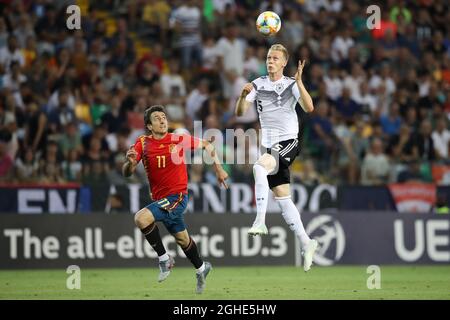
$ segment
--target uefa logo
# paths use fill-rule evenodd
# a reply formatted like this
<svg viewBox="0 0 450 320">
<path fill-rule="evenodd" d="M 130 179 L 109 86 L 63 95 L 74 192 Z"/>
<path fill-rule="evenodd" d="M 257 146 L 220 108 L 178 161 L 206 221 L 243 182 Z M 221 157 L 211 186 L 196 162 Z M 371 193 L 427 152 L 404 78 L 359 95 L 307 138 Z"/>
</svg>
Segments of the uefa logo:
<svg viewBox="0 0 450 320">
<path fill-rule="evenodd" d="M 314 257 L 314 262 L 322 266 L 329 266 L 340 260 L 344 252 L 346 240 L 345 239 L 345 234 L 340 223 L 331 216 L 329 215 L 321 215 L 312 219 L 308 224 L 306 230 L 310 237 L 316 239 L 319 243 L 319 248 Z"/>
</svg>

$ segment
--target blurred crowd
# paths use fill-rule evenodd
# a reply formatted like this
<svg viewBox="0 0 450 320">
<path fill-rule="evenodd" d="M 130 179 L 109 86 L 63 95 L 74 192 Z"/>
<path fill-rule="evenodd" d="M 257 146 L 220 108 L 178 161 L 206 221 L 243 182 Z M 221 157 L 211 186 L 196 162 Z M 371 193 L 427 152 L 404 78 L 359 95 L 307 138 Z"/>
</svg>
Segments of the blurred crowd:
<svg viewBox="0 0 450 320">
<path fill-rule="evenodd" d="M 266 73 L 265 58 L 270 44 L 281 43 L 287 47 L 291 56 L 285 74 L 293 77 L 299 59 L 307 59 L 303 80 L 314 101 L 316 110 L 310 115 L 299 110 L 302 150 L 292 169 L 294 181 L 310 185 L 321 183 L 379 185 L 413 180 L 431 181 L 431 166 L 437 163 L 448 164 L 450 135 L 450 9 L 446 0 L 386 1 L 302 0 L 283 1 L 229 0 L 127 0 L 71 1 L 11 0 L 0 2 L 0 183 L 46 183 L 123 184 L 133 180 L 145 181 L 145 173 L 140 169 L 138 176 L 128 179 L 122 177 L 121 170 L 126 150 L 143 131 L 143 112 L 149 105 L 162 104 L 166 106 L 172 130 L 193 132 L 193 121 L 202 121 L 202 129 L 216 128 L 225 133 L 226 128 L 259 129 L 256 109 L 237 119 L 233 113 L 235 102 L 244 84 Z M 264 10 L 273 10 L 282 18 L 282 29 L 276 37 L 266 38 L 256 32 L 255 18 Z M 225 165 L 232 182 L 252 181 L 252 164 Z M 66 7 L 75 3 L 81 7 L 81 30 L 68 30 Z M 205 165 L 190 165 L 190 182 L 215 181 Z M 373 4 L 379 5 L 381 15 L 379 29 L 368 29 L 366 8 Z M 221 152 L 255 152 L 257 146 L 247 143 L 241 144 L 231 141 Z"/>
</svg>

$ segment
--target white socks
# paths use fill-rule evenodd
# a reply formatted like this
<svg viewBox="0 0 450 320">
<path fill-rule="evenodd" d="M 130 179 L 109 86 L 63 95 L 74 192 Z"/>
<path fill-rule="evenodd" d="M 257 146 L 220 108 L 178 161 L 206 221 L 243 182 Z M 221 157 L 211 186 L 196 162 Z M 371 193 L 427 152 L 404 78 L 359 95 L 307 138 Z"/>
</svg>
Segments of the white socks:
<svg viewBox="0 0 450 320">
<path fill-rule="evenodd" d="M 267 208 L 269 192 L 269 186 L 267 177 L 268 171 L 262 166 L 256 163 L 253 167 L 253 170 L 255 182 L 255 191 L 257 214 L 254 225 L 258 225 L 265 224 L 265 217 Z M 299 239 L 303 248 L 306 246 L 311 239 L 307 235 L 300 217 L 300 214 L 297 208 L 289 196 L 287 197 L 277 197 L 275 198 L 281 209 L 283 217 L 291 230 L 292 230 Z"/>
<path fill-rule="evenodd" d="M 265 217 L 267 208 L 269 189 L 268 178 L 267 180 L 268 171 L 262 166 L 258 164 L 254 164 L 253 169 L 254 176 L 255 182 L 255 195 L 256 199 L 257 215 L 255 220 L 254 225 L 265 224 Z"/>
<path fill-rule="evenodd" d="M 204 272 L 205 268 L 205 263 L 203 263 L 197 270 L 196 268 L 196 273 L 198 274 L 202 274 L 200 273 Z"/>
<path fill-rule="evenodd" d="M 303 224 L 301 220 L 299 211 L 293 202 L 290 196 L 286 196 L 288 197 L 283 197 L 275 198 L 281 209 L 282 215 L 289 227 L 295 234 L 299 239 L 303 249 L 306 246 L 311 239 L 310 239 L 305 230 Z"/>
<path fill-rule="evenodd" d="M 159 261 L 159 262 L 164 261 L 170 260 L 169 259 L 169 255 L 166 253 L 158 257 Z"/>
</svg>

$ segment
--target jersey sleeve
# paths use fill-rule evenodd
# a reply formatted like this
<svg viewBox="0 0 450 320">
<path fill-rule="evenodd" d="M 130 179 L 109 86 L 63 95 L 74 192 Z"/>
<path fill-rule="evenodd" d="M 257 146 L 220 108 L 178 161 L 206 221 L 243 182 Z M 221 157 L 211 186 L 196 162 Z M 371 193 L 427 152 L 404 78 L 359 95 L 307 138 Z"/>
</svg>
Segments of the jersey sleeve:
<svg viewBox="0 0 450 320">
<path fill-rule="evenodd" d="M 298 101 L 301 95 L 297 84 L 295 82 L 294 85 L 292 87 L 292 93 L 294 96 L 296 100 L 297 101 Z"/>
<path fill-rule="evenodd" d="M 188 150 L 194 150 L 198 148 L 201 140 L 193 136 L 187 134 L 183 134 L 181 137 L 182 141 L 181 142 L 183 149 Z"/>
<path fill-rule="evenodd" d="M 256 91 L 254 87 L 246 97 L 245 100 L 248 102 L 254 102 L 256 98 Z"/>
<path fill-rule="evenodd" d="M 143 142 L 141 137 L 139 137 L 136 141 L 134 145 L 133 146 L 137 154 L 136 157 L 137 164 L 142 159 L 143 147 Z"/>
</svg>

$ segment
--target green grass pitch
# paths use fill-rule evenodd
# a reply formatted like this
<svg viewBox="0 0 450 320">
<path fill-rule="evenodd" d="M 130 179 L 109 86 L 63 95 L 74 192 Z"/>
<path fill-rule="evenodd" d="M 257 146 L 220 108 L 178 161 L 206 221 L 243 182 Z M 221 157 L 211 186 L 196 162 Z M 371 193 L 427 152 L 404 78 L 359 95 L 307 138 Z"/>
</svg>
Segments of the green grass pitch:
<svg viewBox="0 0 450 320">
<path fill-rule="evenodd" d="M 207 287 L 202 295 L 195 295 L 195 276 L 192 268 L 175 267 L 167 280 L 161 283 L 156 282 L 158 268 L 136 269 L 81 269 L 81 290 L 70 290 L 66 288 L 66 280 L 68 276 L 64 269 L 23 271 L 0 271 L 0 299 L 170 299 L 198 300 L 209 299 L 225 300 L 230 299 L 271 299 L 296 299 L 442 299 L 450 300 L 450 266 L 381 266 L 381 289 L 368 289 L 366 283 L 370 275 L 366 271 L 366 266 L 343 266 L 321 267 L 314 266 L 307 274 L 301 268 L 291 267 L 214 267 L 207 279 Z"/>
</svg>

